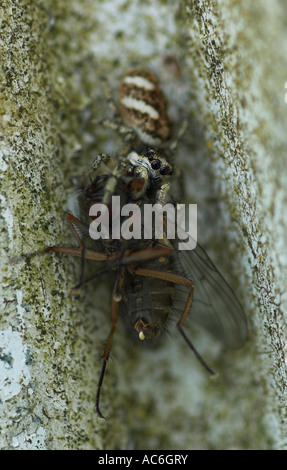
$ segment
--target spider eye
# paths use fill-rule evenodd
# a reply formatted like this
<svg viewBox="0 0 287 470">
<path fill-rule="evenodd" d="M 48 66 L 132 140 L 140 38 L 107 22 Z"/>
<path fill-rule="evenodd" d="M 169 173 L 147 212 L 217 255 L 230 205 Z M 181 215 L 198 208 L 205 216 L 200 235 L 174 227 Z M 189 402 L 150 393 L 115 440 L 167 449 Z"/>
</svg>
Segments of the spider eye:
<svg viewBox="0 0 287 470">
<path fill-rule="evenodd" d="M 154 160 L 151 164 L 152 169 L 156 170 L 160 168 L 160 162 L 158 160 Z"/>
<path fill-rule="evenodd" d="M 160 174 L 162 175 L 166 175 L 169 174 L 170 170 L 168 166 L 164 166 L 166 167 L 162 167 L 160 170 Z"/>
<path fill-rule="evenodd" d="M 145 157 L 147 157 L 150 161 L 154 159 L 154 151 L 151 149 L 147 149 L 147 151 L 145 153 Z"/>
</svg>

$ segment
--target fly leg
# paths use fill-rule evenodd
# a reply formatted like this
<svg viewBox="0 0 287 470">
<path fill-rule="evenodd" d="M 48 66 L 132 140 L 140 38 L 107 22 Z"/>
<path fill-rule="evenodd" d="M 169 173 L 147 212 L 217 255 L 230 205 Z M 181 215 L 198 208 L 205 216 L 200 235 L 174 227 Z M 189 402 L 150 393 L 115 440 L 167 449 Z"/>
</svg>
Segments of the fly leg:
<svg viewBox="0 0 287 470">
<path fill-rule="evenodd" d="M 78 243 L 81 250 L 81 264 L 80 283 L 81 283 L 83 279 L 84 274 L 85 260 L 85 254 L 86 248 L 84 244 L 75 227 L 81 228 L 79 227 L 86 227 L 80 220 L 71 214 L 68 213 L 66 217 L 69 224 L 71 230 Z"/>
<path fill-rule="evenodd" d="M 165 247 L 154 247 L 130 253 L 124 253 L 121 255 L 109 256 L 104 253 L 86 250 L 85 257 L 87 259 L 98 261 L 108 261 L 111 263 L 102 269 L 97 271 L 87 278 L 82 280 L 75 288 L 80 288 L 84 284 L 89 282 L 100 275 L 120 268 L 122 266 L 129 265 L 135 262 L 145 261 L 156 258 L 160 259 L 170 255 L 173 251 L 173 248 Z M 122 273 L 121 270 L 115 285 L 114 298 L 120 301 L 121 299 L 121 291 L 120 293 Z M 80 249 L 66 248 L 64 252 L 77 256 L 81 256 Z M 51 247 L 57 249 L 52 251 L 63 251 L 62 247 Z"/>
<path fill-rule="evenodd" d="M 113 299 L 112 302 L 112 324 L 108 338 L 107 342 L 102 358 L 102 366 L 99 380 L 97 388 L 96 401 L 96 412 L 99 419 L 103 419 L 104 420 L 106 419 L 101 412 L 99 407 L 100 397 L 101 390 L 105 373 L 107 362 L 109 358 L 110 351 L 112 339 L 114 334 L 116 324 L 118 316 L 119 303 Z"/>
<path fill-rule="evenodd" d="M 107 259 L 107 254 L 99 252 L 94 252 L 90 250 L 86 250 L 86 248 L 76 228 L 81 229 L 87 230 L 87 226 L 74 216 L 68 213 L 67 218 L 70 228 L 73 234 L 79 245 L 79 249 L 73 248 L 69 248 L 58 246 L 47 247 L 44 251 L 45 254 L 51 251 L 56 252 L 60 252 L 72 255 L 81 257 L 81 269 L 79 285 L 83 283 L 84 276 L 85 260 L 88 259 L 92 259 L 96 261 L 103 261 Z M 74 287 L 77 288 L 77 286 Z"/>
<path fill-rule="evenodd" d="M 194 287 L 194 283 L 186 278 L 186 277 L 174 274 L 175 273 L 160 271 L 151 269 L 132 267 L 127 269 L 134 274 L 151 278 L 155 278 L 163 280 L 170 282 L 174 284 L 183 285 L 189 288 L 189 293 L 185 307 L 183 312 L 177 324 L 177 327 L 183 338 L 186 342 L 204 368 L 208 371 L 211 376 L 216 376 L 216 374 L 206 363 L 192 344 L 186 335 L 182 327 L 183 323 L 187 316 L 190 310 L 192 302 Z"/>
<path fill-rule="evenodd" d="M 112 323 L 110 331 L 105 348 L 102 358 L 102 366 L 99 380 L 97 388 L 96 401 L 95 408 L 96 406 L 96 412 L 99 419 L 106 419 L 101 412 L 99 407 L 100 397 L 101 390 L 105 373 L 107 362 L 109 358 L 111 346 L 112 341 L 115 329 L 118 316 L 119 304 L 121 297 L 118 293 L 121 289 L 123 283 L 124 277 L 124 272 L 125 271 L 121 270 L 118 275 L 114 286 L 112 300 Z"/>
<path fill-rule="evenodd" d="M 86 230 L 87 230 L 87 226 L 81 222 L 81 221 L 71 214 L 67 214 L 67 219 L 71 229 L 74 235 L 80 246 L 80 248 L 57 246 L 59 245 L 49 246 L 44 249 L 40 251 L 34 252 L 11 259 L 11 264 L 22 261 L 23 259 L 30 258 L 46 254 L 50 252 L 55 252 L 62 253 L 78 257 L 95 261 L 105 261 L 109 258 L 107 254 L 102 252 L 98 252 L 91 250 L 86 249 L 83 242 L 77 232 L 74 226 L 75 225 Z"/>
<path fill-rule="evenodd" d="M 79 230 L 80 229 L 84 229 L 86 232 L 87 228 L 85 224 L 84 224 L 77 218 L 71 214 L 68 213 L 66 217 L 72 232 L 79 245 L 79 248 L 81 252 L 81 263 L 80 284 L 83 280 L 85 263 L 85 256 L 86 248 L 83 242 L 76 229 L 77 226 Z M 55 247 L 50 247 L 45 250 L 46 252 L 53 251 L 59 251 L 65 252 L 61 250 L 60 251 L 60 247 L 53 246 Z"/>
</svg>

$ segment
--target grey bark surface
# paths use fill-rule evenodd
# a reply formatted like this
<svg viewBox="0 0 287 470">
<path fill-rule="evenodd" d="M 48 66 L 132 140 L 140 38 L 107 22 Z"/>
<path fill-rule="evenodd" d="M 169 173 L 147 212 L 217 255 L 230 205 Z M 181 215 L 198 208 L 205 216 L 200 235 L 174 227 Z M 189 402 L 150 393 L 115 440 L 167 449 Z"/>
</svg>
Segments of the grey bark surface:
<svg viewBox="0 0 287 470">
<path fill-rule="evenodd" d="M 47 2 L 3 0 L 1 6 L 1 193 L 1 218 L 0 449 L 286 449 L 286 225 L 286 130 L 287 126 L 286 71 L 286 7 L 283 1 L 190 1 L 137 1 L 56 0 Z M 178 150 L 176 163 L 182 174 L 181 202 L 198 203 L 198 238 L 241 299 L 249 321 L 249 341 L 241 351 L 228 351 L 204 332 L 195 330 L 192 339 L 202 355 L 220 374 L 214 382 L 210 380 L 175 331 L 171 339 L 167 334 L 156 348 L 135 343 L 121 320 L 118 324 L 103 389 L 102 409 L 109 420 L 99 423 L 93 406 L 101 362 L 100 356 L 110 323 L 110 286 L 100 279 L 77 292 L 71 291 L 79 277 L 79 261 L 70 257 L 52 255 L 35 257 L 13 264 L 8 260 L 54 244 L 75 245 L 64 216 L 71 207 L 75 175 L 86 169 L 98 152 L 116 152 L 121 140 L 96 122 L 110 113 L 103 92 L 100 75 L 108 78 L 115 93 L 120 77 L 134 61 L 151 67 L 159 77 L 170 103 L 170 113 L 177 130 L 185 117 L 188 121 L 188 130 Z"/>
</svg>

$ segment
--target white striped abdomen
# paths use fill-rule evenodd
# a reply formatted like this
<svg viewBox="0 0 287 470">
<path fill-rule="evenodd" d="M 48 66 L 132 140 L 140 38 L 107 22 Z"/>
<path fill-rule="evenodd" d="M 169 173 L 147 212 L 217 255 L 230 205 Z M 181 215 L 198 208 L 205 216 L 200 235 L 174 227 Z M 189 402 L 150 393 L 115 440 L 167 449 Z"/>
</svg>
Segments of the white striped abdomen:
<svg viewBox="0 0 287 470">
<path fill-rule="evenodd" d="M 135 130 L 141 142 L 153 145 L 159 145 L 170 139 L 171 129 L 171 124 L 167 114 L 167 101 L 159 85 L 157 78 L 148 69 L 137 67 L 130 70 L 122 79 L 119 89 L 119 108 L 124 123 Z"/>
</svg>

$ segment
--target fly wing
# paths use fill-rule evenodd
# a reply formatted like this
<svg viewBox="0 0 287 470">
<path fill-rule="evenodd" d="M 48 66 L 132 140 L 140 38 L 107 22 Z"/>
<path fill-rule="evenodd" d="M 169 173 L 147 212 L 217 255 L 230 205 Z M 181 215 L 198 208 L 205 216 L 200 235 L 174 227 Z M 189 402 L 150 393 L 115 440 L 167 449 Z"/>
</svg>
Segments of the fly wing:
<svg viewBox="0 0 287 470">
<path fill-rule="evenodd" d="M 193 250 L 185 251 L 176 249 L 175 254 L 175 263 L 179 272 L 184 275 L 194 283 L 194 291 L 193 300 L 189 316 L 192 320 L 215 336 L 220 340 L 228 347 L 235 349 L 242 347 L 247 338 L 247 320 L 241 304 L 229 285 L 217 269 L 204 250 L 198 243 Z M 173 306 L 174 310 L 183 312 L 185 302 L 188 294 L 183 286 L 176 286 Z"/>
</svg>

